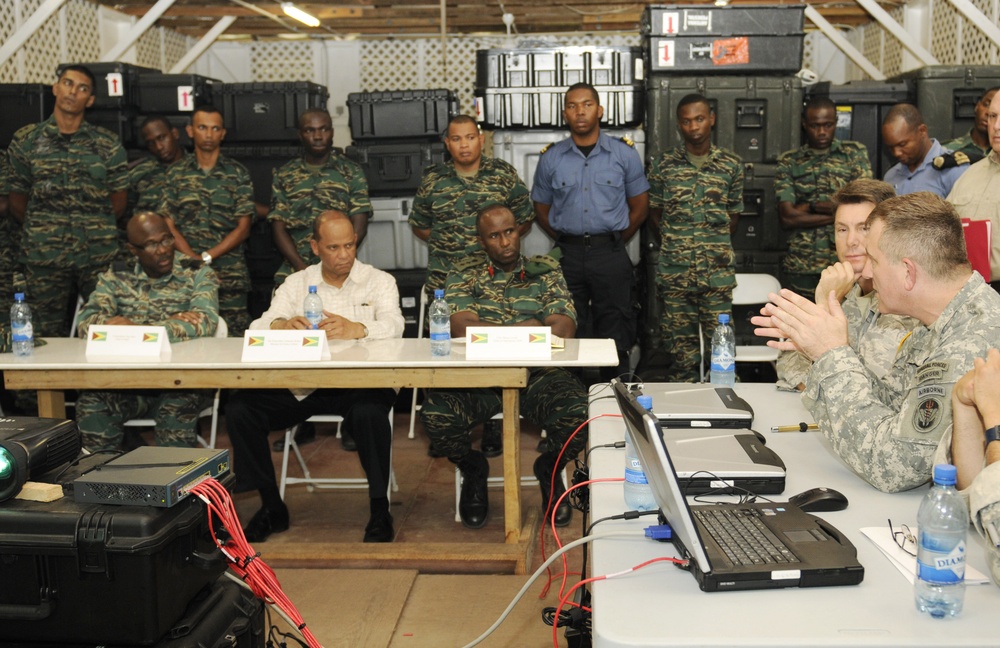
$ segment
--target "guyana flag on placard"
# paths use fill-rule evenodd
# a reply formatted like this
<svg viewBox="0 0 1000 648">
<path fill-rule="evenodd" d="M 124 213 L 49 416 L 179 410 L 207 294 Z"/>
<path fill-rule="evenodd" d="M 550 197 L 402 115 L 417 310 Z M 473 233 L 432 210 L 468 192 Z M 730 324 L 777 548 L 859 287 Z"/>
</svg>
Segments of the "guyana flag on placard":
<svg viewBox="0 0 1000 648">
<path fill-rule="evenodd" d="M 475 344 L 480 343 L 488 343 L 488 334 L 484 333 L 473 333 L 471 339 L 471 343 Z"/>
<path fill-rule="evenodd" d="M 264 346 L 264 337 L 260 336 L 250 336 L 248 339 L 248 346 L 253 347 L 257 347 Z"/>
</svg>

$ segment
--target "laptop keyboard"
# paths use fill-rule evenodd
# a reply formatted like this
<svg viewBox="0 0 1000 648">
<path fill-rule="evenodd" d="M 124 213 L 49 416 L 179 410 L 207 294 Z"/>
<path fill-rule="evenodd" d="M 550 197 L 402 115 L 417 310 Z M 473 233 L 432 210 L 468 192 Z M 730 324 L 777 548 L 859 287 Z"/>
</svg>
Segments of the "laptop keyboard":
<svg viewBox="0 0 1000 648">
<path fill-rule="evenodd" d="M 692 511 L 730 560 L 737 565 L 754 565 L 795 563 L 799 562 L 792 552 L 762 523 L 760 511 L 752 508 L 744 509 L 696 509 Z"/>
</svg>

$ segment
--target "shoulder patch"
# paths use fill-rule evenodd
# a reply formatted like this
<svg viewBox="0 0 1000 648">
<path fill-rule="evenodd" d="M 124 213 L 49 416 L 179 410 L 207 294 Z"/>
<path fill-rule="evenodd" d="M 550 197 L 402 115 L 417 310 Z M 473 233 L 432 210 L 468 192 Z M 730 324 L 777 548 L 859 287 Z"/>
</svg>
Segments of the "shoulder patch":
<svg viewBox="0 0 1000 648">
<path fill-rule="evenodd" d="M 619 138 L 622 142 L 631 147 L 634 148 L 634 143 L 632 139 L 631 139 L 627 136 L 623 136 Z"/>
<path fill-rule="evenodd" d="M 533 256 L 526 260 L 525 265 L 525 272 L 531 276 L 540 276 L 560 268 L 560 264 L 559 260 L 562 255 L 561 248 L 556 247 L 546 254 Z"/>
<path fill-rule="evenodd" d="M 483 264 L 484 260 L 483 255 L 479 254 L 473 254 L 466 256 L 454 263 L 452 270 L 457 273 L 465 273 L 478 265 Z"/>
<path fill-rule="evenodd" d="M 553 143 L 548 143 L 550 144 L 546 144 L 540 151 L 540 154 L 543 154 L 547 152 L 553 145 Z"/>
<path fill-rule="evenodd" d="M 127 262 L 122 260 L 117 260 L 112 263 L 112 271 L 115 273 L 124 273 L 129 271 L 129 267 Z"/>
</svg>

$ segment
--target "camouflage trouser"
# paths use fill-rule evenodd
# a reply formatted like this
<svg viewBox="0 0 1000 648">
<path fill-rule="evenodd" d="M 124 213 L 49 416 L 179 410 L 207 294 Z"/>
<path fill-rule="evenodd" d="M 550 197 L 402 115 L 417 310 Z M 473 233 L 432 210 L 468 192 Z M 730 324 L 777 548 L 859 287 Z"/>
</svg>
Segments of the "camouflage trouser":
<svg viewBox="0 0 1000 648">
<path fill-rule="evenodd" d="M 180 391 L 170 390 L 156 391 L 125 390 L 121 391 L 81 391 L 76 404 L 76 419 L 82 435 L 83 445 L 88 451 L 120 450 L 123 436 L 123 422 L 137 418 L 153 418 L 156 422 L 155 428 L 156 444 L 162 446 L 193 447 L 196 443 L 196 426 L 200 412 L 207 404 L 210 394 L 204 390 L 194 391 Z"/>
<path fill-rule="evenodd" d="M 732 306 L 733 274 L 732 270 L 719 269 L 711 271 L 696 267 L 661 266 L 657 276 L 657 292 L 662 308 L 661 325 L 661 345 L 671 354 L 672 362 L 664 380 L 670 382 L 698 382 L 700 378 L 701 348 L 699 338 L 699 322 L 705 340 L 706 356 L 710 353 L 710 340 L 718 322 L 718 316 L 723 313 L 731 314 Z"/>
<path fill-rule="evenodd" d="M 242 337 L 251 320 L 248 311 L 248 294 L 250 286 L 246 264 L 242 261 L 235 263 L 225 262 L 212 264 L 221 284 L 218 291 L 219 305 L 219 314 L 226 322 L 230 337 Z M 237 249 L 229 254 L 243 254 L 242 249 Z"/>
<path fill-rule="evenodd" d="M 13 302 L 13 295 L 16 291 L 14 284 L 14 274 L 18 269 L 18 264 L 20 245 L 20 226 L 12 217 L 6 214 L 0 213 L 0 302 L 7 306 Z"/>
<path fill-rule="evenodd" d="M 791 289 L 800 295 L 810 300 L 814 300 L 815 296 L 815 290 L 819 282 L 820 274 L 789 274 L 785 273 L 784 278 L 783 287 Z"/>
<path fill-rule="evenodd" d="M 469 435 L 469 428 L 487 420 L 502 410 L 502 393 L 500 389 L 481 388 L 453 390 L 429 390 L 421 410 L 422 421 L 433 446 L 451 460 L 456 461 L 469 453 L 471 446 Z M 587 393 L 582 383 L 565 369 L 552 367 L 530 370 L 528 386 L 520 390 L 520 415 L 547 430 L 551 450 L 558 451 L 570 436 L 587 418 Z M 574 458 L 586 445 L 586 428 L 575 436 L 563 456 L 565 460 Z"/>
<path fill-rule="evenodd" d="M 78 295 L 86 301 L 94 289 L 99 275 L 108 270 L 114 257 L 113 253 L 81 256 L 59 265 L 44 265 L 29 263 L 25 265 L 27 293 L 26 298 L 32 310 L 35 336 L 69 337 L 72 317 Z"/>
</svg>

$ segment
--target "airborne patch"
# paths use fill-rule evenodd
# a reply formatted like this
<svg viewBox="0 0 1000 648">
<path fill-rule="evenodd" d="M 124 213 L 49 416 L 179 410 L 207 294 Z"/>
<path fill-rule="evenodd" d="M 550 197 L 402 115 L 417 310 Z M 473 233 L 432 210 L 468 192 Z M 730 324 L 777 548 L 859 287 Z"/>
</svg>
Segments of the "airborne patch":
<svg viewBox="0 0 1000 648">
<path fill-rule="evenodd" d="M 938 398 L 930 397 L 921 401 L 914 412 L 912 421 L 914 429 L 919 433 L 926 434 L 932 431 L 936 428 L 942 417 L 942 409 L 941 402 Z"/>
<path fill-rule="evenodd" d="M 917 390 L 917 398 L 922 399 L 929 396 L 937 396 L 943 398 L 945 397 L 945 389 L 939 385 L 919 387 Z"/>
</svg>

